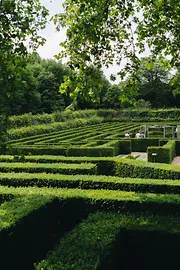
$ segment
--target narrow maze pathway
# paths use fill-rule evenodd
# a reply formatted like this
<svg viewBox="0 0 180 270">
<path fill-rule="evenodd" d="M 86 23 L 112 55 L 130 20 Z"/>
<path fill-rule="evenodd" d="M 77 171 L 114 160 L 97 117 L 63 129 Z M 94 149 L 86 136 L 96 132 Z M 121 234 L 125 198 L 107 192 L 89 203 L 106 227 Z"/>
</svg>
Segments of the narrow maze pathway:
<svg viewBox="0 0 180 270">
<path fill-rule="evenodd" d="M 140 160 L 147 161 L 147 153 L 145 152 L 133 152 L 132 151 L 131 156 L 136 157 L 137 160 Z M 171 164 L 174 165 L 179 165 L 180 167 L 180 156 L 176 156 L 173 160 Z M 125 158 L 129 156 L 130 155 L 120 155 L 117 157 L 120 157 Z"/>
</svg>

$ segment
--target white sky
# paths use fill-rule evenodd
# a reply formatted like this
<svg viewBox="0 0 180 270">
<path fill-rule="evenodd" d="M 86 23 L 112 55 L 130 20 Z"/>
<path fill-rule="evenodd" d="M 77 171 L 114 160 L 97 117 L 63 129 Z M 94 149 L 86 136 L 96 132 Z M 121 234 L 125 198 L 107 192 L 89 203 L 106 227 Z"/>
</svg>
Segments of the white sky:
<svg viewBox="0 0 180 270">
<path fill-rule="evenodd" d="M 41 57 L 45 59 L 49 59 L 54 58 L 54 55 L 58 54 L 60 51 L 60 45 L 59 47 L 60 42 L 65 40 L 66 36 L 65 31 L 63 28 L 60 32 L 56 32 L 54 23 L 52 21 L 47 24 L 46 29 L 43 30 L 40 34 L 47 40 L 44 46 L 40 46 L 37 51 Z M 63 12 L 62 4 L 65 0 L 41 0 L 42 4 L 46 6 L 49 9 L 50 13 L 50 17 L 54 15 L 55 14 Z M 117 65 L 114 65 L 107 69 L 105 67 L 103 70 L 106 77 L 109 79 L 110 75 L 114 73 L 115 74 L 119 69 Z M 118 80 L 113 83 L 118 83 L 119 81 Z"/>
<path fill-rule="evenodd" d="M 46 29 L 44 29 L 41 33 L 42 36 L 46 38 L 47 41 L 44 46 L 40 46 L 38 49 L 38 53 L 39 53 L 41 57 L 46 59 L 49 58 L 53 58 L 54 56 L 55 55 L 59 53 L 60 49 L 59 43 L 64 40 L 65 40 L 66 35 L 65 34 L 65 30 L 60 30 L 62 31 L 58 32 L 55 30 L 55 26 L 53 22 L 52 21 L 47 24 Z M 60 13 L 63 11 L 62 4 L 63 0 L 41 0 L 42 4 L 46 6 L 49 9 L 50 13 L 50 17 L 54 15 L 55 14 Z"/>
<path fill-rule="evenodd" d="M 54 23 L 52 21 L 47 24 L 46 29 L 43 30 L 40 34 L 47 40 L 44 46 L 40 46 L 37 51 L 42 58 L 49 59 L 53 59 L 54 55 L 58 54 L 60 51 L 60 45 L 59 47 L 60 42 L 65 40 L 66 36 L 65 31 L 63 28 L 60 32 L 56 32 Z M 50 12 L 50 17 L 54 15 L 55 14 L 63 12 L 63 9 L 62 4 L 65 0 L 41 0 L 42 4 L 46 6 L 49 10 Z M 119 67 L 116 65 L 114 65 L 109 68 L 108 69 L 104 68 L 103 69 L 105 76 L 106 76 L 108 80 L 111 74 L 115 74 L 119 71 Z M 117 83 L 120 81 L 118 80 L 117 80 L 113 83 Z"/>
</svg>

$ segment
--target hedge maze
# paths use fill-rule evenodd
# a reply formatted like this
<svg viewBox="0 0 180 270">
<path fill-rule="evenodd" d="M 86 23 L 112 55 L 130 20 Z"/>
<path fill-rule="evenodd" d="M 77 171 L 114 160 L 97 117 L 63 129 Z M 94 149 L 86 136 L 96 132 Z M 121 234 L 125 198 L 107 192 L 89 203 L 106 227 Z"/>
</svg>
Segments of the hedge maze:
<svg viewBox="0 0 180 270">
<path fill-rule="evenodd" d="M 179 262 L 180 222 L 179 214 L 180 210 L 180 166 L 168 164 L 174 155 L 179 154 L 179 141 L 175 139 L 166 140 L 162 138 L 124 139 L 124 133 L 127 129 L 133 136 L 139 129 L 140 123 L 130 123 L 108 122 L 99 124 L 39 135 L 9 141 L 6 153 L 0 155 L 0 261 L 1 269 L 71 270 L 138 269 L 176 269 Z M 166 164 L 161 162 L 146 162 L 117 156 L 123 153 L 129 154 L 133 151 L 147 151 L 149 156 L 155 150 L 162 159 L 166 160 Z"/>
<path fill-rule="evenodd" d="M 9 153 L 16 153 L 20 152 L 24 154 L 46 154 L 50 154 L 70 156 L 115 156 L 121 153 L 131 153 L 130 142 L 125 141 L 120 146 L 119 139 L 124 139 L 124 134 L 126 129 L 134 135 L 139 127 L 139 124 L 108 123 L 104 123 L 80 128 L 75 128 L 64 131 L 49 133 L 51 134 L 46 134 L 33 136 L 12 141 L 9 141 L 10 146 Z"/>
</svg>

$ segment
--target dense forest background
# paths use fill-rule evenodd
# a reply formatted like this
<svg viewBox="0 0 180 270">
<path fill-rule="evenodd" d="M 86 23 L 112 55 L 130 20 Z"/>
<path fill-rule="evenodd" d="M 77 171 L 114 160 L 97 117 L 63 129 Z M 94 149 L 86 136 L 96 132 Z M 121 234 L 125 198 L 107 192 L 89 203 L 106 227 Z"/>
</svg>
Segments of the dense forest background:
<svg viewBox="0 0 180 270">
<path fill-rule="evenodd" d="M 10 98 L 10 115 L 17 115 L 32 112 L 33 114 L 42 113 L 51 113 L 58 110 L 63 110 L 72 104 L 75 109 L 106 108 L 118 109 L 125 108 L 159 108 L 180 107 L 180 95 L 178 89 L 178 83 L 176 86 L 176 81 L 178 81 L 178 74 L 170 72 L 169 68 L 165 66 L 163 62 L 158 62 L 152 63 L 150 58 L 141 58 L 141 64 L 136 75 L 136 81 L 132 86 L 130 77 L 118 84 L 113 84 L 108 81 L 101 70 L 91 69 L 91 72 L 95 73 L 98 80 L 96 91 L 97 98 L 94 100 L 90 97 L 86 98 L 79 92 L 75 99 L 73 95 L 75 85 L 70 86 L 67 92 L 60 93 L 59 89 L 64 80 L 68 76 L 74 77 L 73 71 L 67 66 L 61 63 L 61 61 L 42 59 L 37 53 L 29 54 L 27 64 L 21 67 L 21 71 L 14 81 L 12 94 Z"/>
</svg>

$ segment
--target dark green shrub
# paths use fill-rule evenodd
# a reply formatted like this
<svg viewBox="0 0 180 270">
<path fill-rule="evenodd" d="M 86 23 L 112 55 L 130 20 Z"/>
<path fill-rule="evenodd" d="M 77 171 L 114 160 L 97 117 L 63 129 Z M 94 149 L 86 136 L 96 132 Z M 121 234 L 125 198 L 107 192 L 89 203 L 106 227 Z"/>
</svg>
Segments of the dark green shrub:
<svg viewBox="0 0 180 270">
<path fill-rule="evenodd" d="M 41 146 L 40 144 L 38 148 L 38 145 L 34 146 L 26 145 L 28 146 L 24 145 L 22 147 L 16 146 L 12 147 L 7 149 L 6 153 L 8 154 L 17 155 L 66 155 L 67 148 L 66 147 L 56 146 Z"/>
<path fill-rule="evenodd" d="M 65 122 L 55 122 L 48 124 L 44 124 L 32 126 L 27 126 L 19 128 L 9 129 L 8 132 L 8 139 L 10 140 L 19 139 L 19 138 L 31 136 L 40 134 L 53 132 L 74 127 L 79 127 L 84 125 L 91 124 L 101 123 L 103 120 L 102 118 L 95 116 L 91 118 L 85 118 L 79 119 L 69 120 Z"/>
<path fill-rule="evenodd" d="M 159 142 L 159 146 L 162 146 L 166 144 L 169 140 L 167 139 L 160 139 Z"/>
<path fill-rule="evenodd" d="M 74 199 L 66 200 L 47 195 L 38 194 L 30 196 L 27 192 L 23 197 L 22 194 L 17 198 L 5 203 L 0 206 L 0 233 L 1 243 L 0 247 L 1 261 L 1 269 L 34 269 L 33 263 L 41 261 L 50 249 L 52 249 L 57 242 L 57 238 L 64 236 L 64 234 L 70 230 L 80 221 L 87 216 L 86 209 L 84 206 L 84 201 L 78 198 Z M 72 209 L 78 209 L 78 212 L 72 211 Z"/>
</svg>

